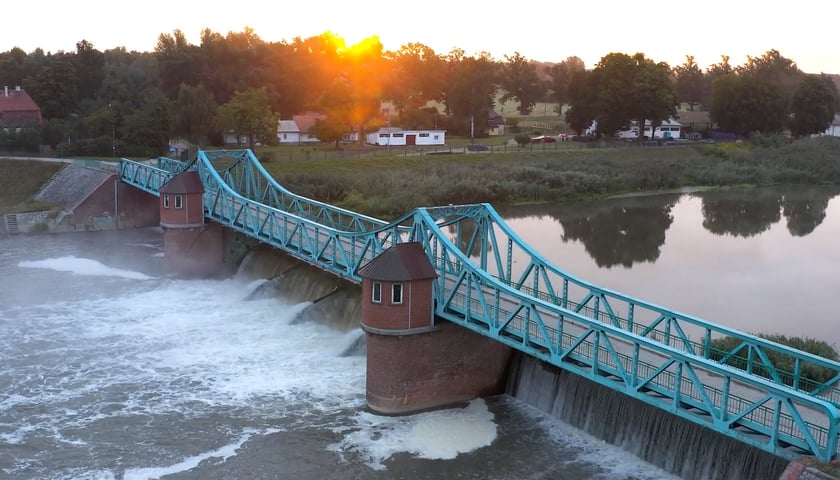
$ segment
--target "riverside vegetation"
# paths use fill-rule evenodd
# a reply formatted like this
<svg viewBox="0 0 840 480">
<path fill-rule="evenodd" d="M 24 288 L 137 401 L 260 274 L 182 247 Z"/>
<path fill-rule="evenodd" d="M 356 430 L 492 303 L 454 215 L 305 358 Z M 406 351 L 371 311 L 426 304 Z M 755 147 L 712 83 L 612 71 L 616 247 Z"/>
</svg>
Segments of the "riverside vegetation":
<svg viewBox="0 0 840 480">
<path fill-rule="evenodd" d="M 587 200 L 628 193 L 667 190 L 683 187 L 709 187 L 763 186 L 789 184 L 840 184 L 840 138 L 822 137 L 791 142 L 780 136 L 755 136 L 745 142 L 683 145 L 670 147 L 592 148 L 573 141 L 554 151 L 522 151 L 435 155 L 358 156 L 350 158 L 308 158 L 303 156 L 275 159 L 269 150 L 255 151 L 270 174 L 290 190 L 301 195 L 381 218 L 394 218 L 418 206 L 481 203 L 501 204 Z M 33 199 L 37 191 L 64 165 L 40 162 L 0 159 L 0 213 L 31 211 L 53 207 Z"/>
<path fill-rule="evenodd" d="M 758 136 L 742 143 L 724 143 L 642 148 L 586 148 L 572 142 L 569 148 L 545 152 L 476 153 L 456 155 L 427 155 L 315 160 L 297 159 L 263 160 L 267 170 L 282 184 L 295 193 L 380 218 L 394 218 L 418 206 L 482 203 L 504 204 L 528 202 L 550 202 L 595 199 L 620 194 L 690 187 L 766 186 L 788 184 L 840 184 L 840 138 L 822 137 L 791 142 L 783 137 Z"/>
</svg>

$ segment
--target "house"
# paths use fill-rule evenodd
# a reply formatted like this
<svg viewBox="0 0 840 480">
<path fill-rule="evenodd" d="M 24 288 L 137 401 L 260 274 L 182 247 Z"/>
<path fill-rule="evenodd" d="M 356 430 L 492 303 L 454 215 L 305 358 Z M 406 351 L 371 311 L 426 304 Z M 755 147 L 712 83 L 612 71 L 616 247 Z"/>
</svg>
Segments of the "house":
<svg viewBox="0 0 840 480">
<path fill-rule="evenodd" d="M 12 91 L 6 85 L 1 96 L 0 94 L 0 127 L 8 129 L 9 128 L 19 129 L 29 125 L 43 125 L 43 120 L 40 108 L 28 94 L 17 85 Z"/>
<path fill-rule="evenodd" d="M 678 112 L 678 118 L 683 128 L 683 132 L 700 132 L 715 129 L 716 125 L 711 119 L 708 111 L 695 110 L 695 111 L 686 110 Z"/>
<path fill-rule="evenodd" d="M 312 112 L 306 112 L 306 113 L 293 116 L 291 120 L 278 120 L 277 137 L 280 144 L 291 144 L 312 143 L 321 141 L 316 137 L 308 135 L 309 129 L 314 125 L 317 120 L 322 120 L 327 117 L 323 114 Z"/>
<path fill-rule="evenodd" d="M 836 113 L 833 120 L 826 130 L 824 131 L 822 135 L 840 137 L 840 113 Z"/>
<path fill-rule="evenodd" d="M 493 110 L 489 110 L 488 115 L 488 126 L 489 130 L 488 135 L 491 136 L 498 136 L 505 135 L 505 121 L 501 114 Z"/>
<path fill-rule="evenodd" d="M 405 130 L 395 127 L 384 127 L 375 132 L 369 133 L 366 137 L 366 142 L 371 145 L 390 146 L 441 145 L 445 145 L 445 130 Z"/>
</svg>

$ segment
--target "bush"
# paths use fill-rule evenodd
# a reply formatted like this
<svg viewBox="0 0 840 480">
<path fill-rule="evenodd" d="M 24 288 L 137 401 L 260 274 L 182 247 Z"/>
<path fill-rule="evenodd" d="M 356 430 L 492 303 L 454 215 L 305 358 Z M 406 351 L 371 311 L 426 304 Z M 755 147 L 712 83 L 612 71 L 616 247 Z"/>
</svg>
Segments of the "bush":
<svg viewBox="0 0 840 480">
<path fill-rule="evenodd" d="M 30 235 L 31 234 L 35 234 L 46 233 L 49 231 L 49 225 L 45 222 L 41 221 L 43 222 L 38 222 L 32 225 L 32 226 L 29 230 Z"/>
<path fill-rule="evenodd" d="M 742 341 L 730 336 L 712 340 L 708 353 L 708 357 L 713 360 L 721 360 L 724 356 L 732 354 L 725 364 L 741 369 L 747 369 L 748 346 L 740 346 Z M 824 341 L 809 338 L 791 337 L 775 334 L 758 334 L 759 337 L 834 361 L 838 361 L 838 352 Z M 803 363 L 800 367 L 800 377 L 821 384 L 835 377 L 839 372 L 809 363 Z M 793 357 L 782 352 L 764 350 L 773 367 L 779 371 L 788 373 L 792 376 L 795 369 L 795 361 Z M 761 366 L 754 363 L 754 373 L 770 378 L 770 373 Z M 792 378 L 789 376 L 783 379 L 788 384 L 792 382 Z"/>
<path fill-rule="evenodd" d="M 520 134 L 521 135 L 517 135 L 514 139 L 520 146 L 523 146 L 531 143 L 531 139 L 528 135 Z"/>
</svg>

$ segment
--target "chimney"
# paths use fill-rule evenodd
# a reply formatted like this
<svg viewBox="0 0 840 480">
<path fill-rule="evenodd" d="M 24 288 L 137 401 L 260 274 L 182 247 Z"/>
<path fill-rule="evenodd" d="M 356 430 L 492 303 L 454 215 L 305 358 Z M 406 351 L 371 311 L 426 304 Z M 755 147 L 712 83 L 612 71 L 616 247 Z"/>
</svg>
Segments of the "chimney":
<svg viewBox="0 0 840 480">
<path fill-rule="evenodd" d="M 9 96 L 8 91 L 8 86 L 5 86 L 4 89 L 4 96 L 8 97 Z"/>
<path fill-rule="evenodd" d="M 21 87 L 20 85 L 16 85 L 15 88 L 16 91 L 21 91 Z"/>
</svg>

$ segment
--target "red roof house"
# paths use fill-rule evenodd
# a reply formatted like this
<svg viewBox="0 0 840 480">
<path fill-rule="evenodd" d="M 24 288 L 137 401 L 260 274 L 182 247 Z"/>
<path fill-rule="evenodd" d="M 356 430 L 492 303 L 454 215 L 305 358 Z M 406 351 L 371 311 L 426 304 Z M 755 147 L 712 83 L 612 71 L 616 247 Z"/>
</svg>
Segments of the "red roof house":
<svg viewBox="0 0 840 480">
<path fill-rule="evenodd" d="M 43 121 L 40 108 L 28 94 L 18 86 L 11 90 L 7 85 L 0 94 L 0 127 L 5 128 L 18 128 L 33 124 L 41 125 Z"/>
</svg>

